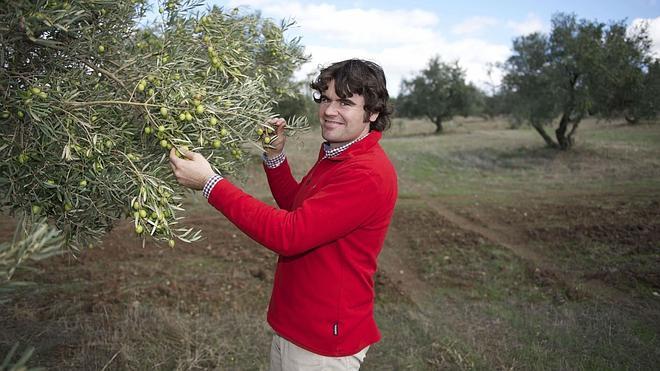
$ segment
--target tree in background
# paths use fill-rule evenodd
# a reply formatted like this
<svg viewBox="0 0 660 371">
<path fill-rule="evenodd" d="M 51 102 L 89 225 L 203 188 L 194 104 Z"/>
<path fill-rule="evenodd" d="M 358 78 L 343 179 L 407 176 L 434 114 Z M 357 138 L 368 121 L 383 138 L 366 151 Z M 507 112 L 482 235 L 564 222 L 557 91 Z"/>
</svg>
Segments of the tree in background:
<svg viewBox="0 0 660 371">
<path fill-rule="evenodd" d="M 504 65 L 503 92 L 512 100 L 511 109 L 514 117 L 531 125 L 543 138 L 548 146 L 565 150 L 572 146 L 574 134 L 584 116 L 596 114 L 606 117 L 622 114 L 632 118 L 654 115 L 658 108 L 652 104 L 642 104 L 647 94 L 654 69 L 650 55 L 650 43 L 644 27 L 628 35 L 623 21 L 607 25 L 596 21 L 577 20 L 575 15 L 560 14 L 553 16 L 550 35 L 536 33 L 520 37 L 513 41 L 513 54 Z M 557 117 L 559 117 L 554 139 L 545 130 L 545 126 Z"/>
<path fill-rule="evenodd" d="M 443 132 L 443 122 L 450 120 L 457 115 L 468 116 L 475 101 L 477 90 L 474 86 L 466 84 L 464 71 L 459 67 L 457 63 L 449 64 L 442 62 L 437 56 L 429 61 L 427 68 L 423 69 L 418 75 L 409 80 L 404 79 L 401 84 L 401 92 L 396 101 L 396 110 L 399 115 L 405 117 L 426 117 L 436 125 L 435 134 Z"/>
<path fill-rule="evenodd" d="M 293 71 L 306 60 L 298 40 L 286 40 L 283 35 L 290 23 L 277 24 L 253 14 L 243 14 L 214 7 L 204 14 L 198 14 L 199 2 L 168 0 L 158 9 L 163 17 L 150 28 L 138 27 L 146 12 L 146 0 L 101 0 L 55 1 L 3 1 L 0 11 L 0 183 L 2 210 L 16 215 L 20 222 L 14 241 L 0 244 L 0 285 L 8 281 L 19 263 L 59 252 L 63 246 L 77 250 L 95 243 L 119 220 L 129 216 L 133 221 L 136 235 L 143 239 L 151 237 L 174 246 L 175 240 L 190 241 L 199 237 L 199 232 L 180 226 L 183 190 L 174 179 L 168 163 L 169 149 L 188 148 L 203 153 L 217 170 L 225 174 L 238 174 L 245 161 L 245 145 L 269 146 L 273 129 L 263 125 L 277 100 L 294 89 L 290 80 Z M 289 128 L 299 129 L 307 127 L 303 119 L 289 121 Z"/>
<path fill-rule="evenodd" d="M 659 103 L 658 91 L 660 82 L 658 78 L 658 60 L 653 58 L 650 51 L 652 43 L 647 31 L 647 25 L 643 24 L 630 32 L 622 21 L 611 25 L 609 31 L 605 36 L 604 45 L 606 52 L 603 63 L 607 70 L 607 74 L 595 92 L 595 111 L 605 118 L 624 117 L 629 123 L 634 124 L 643 119 L 651 119 L 655 117 L 658 111 Z"/>
<path fill-rule="evenodd" d="M 513 42 L 514 53 L 507 61 L 505 66 L 506 74 L 503 78 L 502 90 L 505 101 L 514 103 L 509 105 L 510 113 L 515 119 L 529 123 L 545 140 L 550 145 L 555 144 L 545 130 L 544 126 L 551 122 L 558 112 L 553 94 L 555 94 L 548 57 L 548 40 L 546 36 L 539 33 L 534 33 L 529 35 L 516 38 Z"/>
<path fill-rule="evenodd" d="M 633 117 L 648 119 L 653 119 L 657 118 L 660 108 L 660 60 L 656 59 L 649 65 L 648 70 L 644 75 L 643 80 L 643 93 L 635 103 L 634 107 L 636 116 L 634 114 Z M 638 121 L 632 120 L 633 123 Z"/>
</svg>

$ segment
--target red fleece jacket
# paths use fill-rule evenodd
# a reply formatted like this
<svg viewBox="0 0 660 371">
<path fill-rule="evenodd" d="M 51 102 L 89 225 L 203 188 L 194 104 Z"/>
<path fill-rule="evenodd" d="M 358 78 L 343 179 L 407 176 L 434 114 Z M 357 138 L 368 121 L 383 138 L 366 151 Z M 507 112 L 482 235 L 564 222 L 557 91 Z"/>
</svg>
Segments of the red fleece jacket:
<svg viewBox="0 0 660 371">
<path fill-rule="evenodd" d="M 266 169 L 269 185 L 280 210 L 250 196 L 226 180 L 220 181 L 210 193 L 209 202 L 240 229 L 256 241 L 280 255 L 278 261 L 268 313 L 268 322 L 279 335 L 300 346 L 315 353 L 327 356 L 348 356 L 380 340 L 380 334 L 373 317 L 374 293 L 374 276 L 377 266 L 377 257 L 382 247 L 397 198 L 397 180 L 394 168 L 378 143 L 382 133 L 374 131 L 336 157 L 323 159 L 323 149 L 319 155 L 319 159 L 300 183 L 295 180 L 286 161 L 275 169 Z"/>
</svg>

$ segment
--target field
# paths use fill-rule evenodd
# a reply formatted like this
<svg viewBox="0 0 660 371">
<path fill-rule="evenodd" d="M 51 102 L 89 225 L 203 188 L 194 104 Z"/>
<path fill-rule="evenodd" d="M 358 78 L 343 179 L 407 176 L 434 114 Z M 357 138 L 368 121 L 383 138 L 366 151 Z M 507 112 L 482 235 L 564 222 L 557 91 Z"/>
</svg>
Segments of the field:
<svg viewBox="0 0 660 371">
<path fill-rule="evenodd" d="M 563 153 L 545 148 L 539 135 L 526 128 L 511 130 L 505 122 L 471 119 L 449 122 L 444 135 L 434 136 L 429 122 L 397 120 L 381 142 L 398 170 L 400 195 L 376 277 L 376 317 L 384 338 L 369 350 L 363 370 L 516 369 L 557 370 L 655 370 L 660 362 L 660 125 L 625 125 L 621 122 L 586 121 L 579 129 L 575 149 Z M 202 228 L 205 239 L 190 245 L 179 243 L 175 249 L 148 244 L 143 248 L 128 224 L 118 225 L 100 246 L 74 257 L 64 256 L 47 260 L 18 273 L 15 280 L 36 282 L 2 298 L 0 305 L 0 357 L 16 342 L 37 348 L 30 364 L 65 370 L 188 369 L 257 370 L 266 368 L 272 332 L 264 320 L 277 256 L 247 238 L 199 196 L 189 197 L 187 223 Z M 288 154 L 298 177 L 313 164 L 320 142 L 320 133 L 313 131 L 288 142 Z M 256 152 L 243 185 L 250 193 L 272 204 Z M 0 223 L 0 240 L 12 238 L 13 222 L 5 217 Z"/>
</svg>

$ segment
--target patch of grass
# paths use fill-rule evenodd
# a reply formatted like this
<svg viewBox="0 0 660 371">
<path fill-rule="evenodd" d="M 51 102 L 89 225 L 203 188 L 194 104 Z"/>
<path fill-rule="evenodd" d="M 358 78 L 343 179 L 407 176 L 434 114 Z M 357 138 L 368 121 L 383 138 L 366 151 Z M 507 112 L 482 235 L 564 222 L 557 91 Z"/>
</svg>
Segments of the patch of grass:
<svg viewBox="0 0 660 371">
<path fill-rule="evenodd" d="M 400 196 L 392 225 L 405 275 L 377 273 L 375 316 L 384 338 L 369 350 L 363 370 L 572 369 L 655 369 L 660 359 L 660 318 L 658 233 L 660 174 L 660 126 L 626 126 L 602 125 L 589 121 L 580 127 L 576 147 L 567 153 L 546 149 L 537 134 L 530 129 L 504 130 L 506 123 L 458 119 L 448 124 L 445 136 L 424 135 L 434 129 L 429 122 L 398 121 L 381 142 L 399 172 Z M 131 228 L 114 230 L 102 249 L 86 252 L 76 261 L 59 258 L 42 263 L 35 272 L 21 271 L 15 279 L 39 281 L 39 287 L 25 287 L 0 305 L 0 355 L 16 342 L 37 347 L 32 363 L 54 369 L 205 369 L 262 370 L 267 368 L 271 332 L 265 320 L 276 257 L 243 235 L 198 195 L 187 198 L 190 220 L 183 223 L 203 229 L 206 239 L 192 245 L 177 244 L 176 249 L 141 248 L 138 239 L 125 239 Z M 500 233 L 514 233 L 520 246 L 552 261 L 558 270 L 540 268 L 468 228 L 440 217 L 439 207 L 445 207 L 467 220 Z M 288 156 L 297 176 L 303 175 L 316 159 L 321 141 L 318 131 L 289 141 Z M 251 194 L 272 203 L 257 153 L 253 154 L 242 186 Z M 577 294 L 558 275 L 570 271 Z M 415 277 L 413 286 L 401 284 L 403 278 Z M 417 284 L 429 296 L 412 293 Z M 615 291 L 599 290 L 592 280 Z"/>
<path fill-rule="evenodd" d="M 633 325 L 638 322 L 639 313 L 632 313 L 629 308 L 612 306 L 605 304 L 568 303 L 562 306 L 514 306 L 493 304 L 494 313 L 510 327 L 509 337 L 500 343 L 500 356 L 510 360 L 512 365 L 534 365 L 535 369 L 545 370 L 568 369 L 590 369 L 607 370 L 630 369 L 650 370 L 654 368 L 659 355 L 657 337 L 648 336 L 644 338 L 636 335 Z M 657 322 L 658 311 L 644 320 Z M 657 326 L 647 322 L 657 332 Z"/>
<path fill-rule="evenodd" d="M 603 125 L 603 127 L 586 131 L 585 136 L 588 141 L 604 145 L 611 143 L 625 144 L 637 147 L 646 147 L 658 150 L 660 145 L 660 131 L 657 124 L 651 125 Z"/>
<path fill-rule="evenodd" d="M 400 178 L 400 192 L 405 199 L 417 194 L 425 194 L 440 197 L 467 196 L 476 194 L 484 197 L 509 198 L 515 202 L 520 193 L 540 195 L 548 191 L 562 192 L 568 190 L 596 193 L 604 190 L 660 187 L 660 146 L 647 145 L 645 152 L 637 153 L 633 147 L 607 145 L 592 138 L 603 130 L 614 130 L 607 127 L 603 128 L 592 123 L 584 128 L 584 141 L 578 142 L 574 148 L 565 152 L 545 147 L 534 132 L 527 130 L 476 130 L 471 132 L 448 134 L 438 136 L 393 138 L 383 141 L 383 145 L 396 167 Z M 660 126 L 650 126 L 641 134 L 631 136 L 636 140 L 653 144 L 655 139 L 642 139 L 660 136 Z"/>
<path fill-rule="evenodd" d="M 375 307 L 375 316 L 383 335 L 383 340 L 370 348 L 361 370 L 438 370 L 442 369 L 465 370 L 472 370 L 478 365 L 484 366 L 483 362 L 478 355 L 471 353 L 468 347 L 458 341 L 459 337 L 451 333 L 448 327 L 442 325 L 443 321 L 438 318 L 426 318 L 416 313 L 414 308 L 404 304 L 380 304 Z"/>
<path fill-rule="evenodd" d="M 208 316 L 187 317 L 169 309 L 146 307 L 139 306 L 127 309 L 123 317 L 105 334 L 110 346 L 117 349 L 119 356 L 116 362 L 120 369 L 150 369 L 173 370 L 208 369 L 263 369 L 266 362 L 272 334 L 263 321 L 255 321 L 256 313 L 248 311 L 241 313 L 235 311 Z"/>
</svg>

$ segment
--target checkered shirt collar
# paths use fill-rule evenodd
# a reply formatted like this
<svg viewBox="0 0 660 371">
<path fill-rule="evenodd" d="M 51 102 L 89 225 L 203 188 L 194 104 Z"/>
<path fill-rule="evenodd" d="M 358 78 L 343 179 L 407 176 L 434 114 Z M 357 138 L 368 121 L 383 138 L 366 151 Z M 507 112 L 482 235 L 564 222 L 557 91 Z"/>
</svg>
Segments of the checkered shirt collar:
<svg viewBox="0 0 660 371">
<path fill-rule="evenodd" d="M 332 158 L 338 156 L 352 145 L 360 141 L 368 136 L 369 132 L 352 141 L 336 148 L 331 148 L 328 142 L 323 143 L 323 149 L 325 154 L 323 158 Z"/>
</svg>

